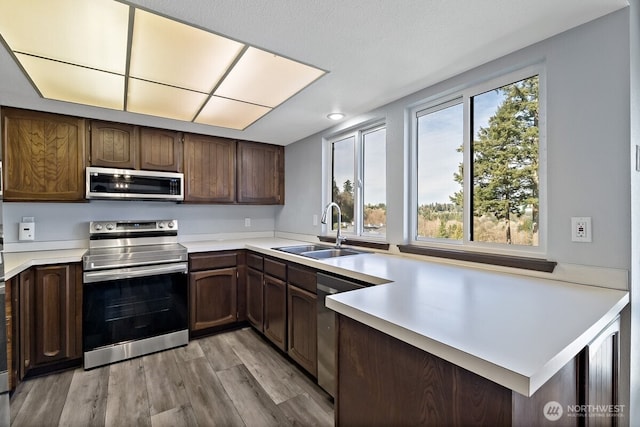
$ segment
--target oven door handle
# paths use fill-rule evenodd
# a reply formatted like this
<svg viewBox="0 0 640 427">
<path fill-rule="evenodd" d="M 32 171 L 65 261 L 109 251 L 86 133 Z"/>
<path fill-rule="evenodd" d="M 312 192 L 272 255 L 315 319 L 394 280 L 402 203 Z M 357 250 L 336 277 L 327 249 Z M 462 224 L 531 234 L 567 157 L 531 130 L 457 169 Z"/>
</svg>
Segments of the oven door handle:
<svg viewBox="0 0 640 427">
<path fill-rule="evenodd" d="M 113 270 L 106 270 L 85 272 L 83 275 L 83 283 L 87 284 L 115 280 L 134 278 L 164 274 L 181 273 L 187 274 L 188 270 L 188 264 L 186 262 L 174 264 L 124 268 Z"/>
</svg>

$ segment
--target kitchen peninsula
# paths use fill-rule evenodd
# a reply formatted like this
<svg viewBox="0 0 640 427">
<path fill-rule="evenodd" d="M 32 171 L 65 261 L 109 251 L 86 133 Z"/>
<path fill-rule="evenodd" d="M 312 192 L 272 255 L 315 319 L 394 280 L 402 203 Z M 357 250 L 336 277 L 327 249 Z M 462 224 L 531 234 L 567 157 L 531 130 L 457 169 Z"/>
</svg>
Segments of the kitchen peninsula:
<svg viewBox="0 0 640 427">
<path fill-rule="evenodd" d="M 294 240 L 278 238 L 180 242 L 192 253 L 243 249 L 376 285 L 328 297 L 326 304 L 339 314 L 338 395 L 336 399 L 336 419 L 338 426 L 375 420 L 380 423 L 435 423 L 443 417 L 465 423 L 470 420 L 494 425 L 515 423 L 519 417 L 533 416 L 544 421 L 541 408 L 548 401 L 558 401 L 562 406 L 588 398 L 579 394 L 577 383 L 584 385 L 589 352 L 599 351 L 596 345 L 612 350 L 609 358 L 615 358 L 617 317 L 629 300 L 628 292 L 623 291 L 414 259 L 402 256 L 374 253 L 317 260 L 279 251 L 273 248 L 301 243 Z M 80 261 L 83 250 L 77 250 L 6 254 L 6 270 L 9 277 L 33 265 Z M 419 401 L 420 418 L 416 418 L 411 403 Z M 412 370 L 413 362 L 423 371 Z"/>
</svg>

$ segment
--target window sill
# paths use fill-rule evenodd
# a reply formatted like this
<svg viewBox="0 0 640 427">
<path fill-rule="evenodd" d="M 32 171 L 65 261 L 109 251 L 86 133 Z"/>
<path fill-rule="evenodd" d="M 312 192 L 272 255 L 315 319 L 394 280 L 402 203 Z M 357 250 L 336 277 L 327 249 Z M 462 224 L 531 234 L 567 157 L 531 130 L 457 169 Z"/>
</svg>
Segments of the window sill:
<svg viewBox="0 0 640 427">
<path fill-rule="evenodd" d="M 452 259 L 461 261 L 465 261 L 524 269 L 550 273 L 554 271 L 557 262 L 543 259 L 531 258 L 514 256 L 471 252 L 450 249 L 434 248 L 412 245 L 398 245 L 400 252 L 428 256 Z"/>
<path fill-rule="evenodd" d="M 354 239 L 348 239 L 343 241 L 343 244 L 354 246 L 364 247 L 374 249 L 384 250 L 388 250 L 391 244 L 384 242 L 377 242 L 369 241 Z M 330 236 L 317 236 L 321 242 L 335 243 L 337 238 Z"/>
</svg>

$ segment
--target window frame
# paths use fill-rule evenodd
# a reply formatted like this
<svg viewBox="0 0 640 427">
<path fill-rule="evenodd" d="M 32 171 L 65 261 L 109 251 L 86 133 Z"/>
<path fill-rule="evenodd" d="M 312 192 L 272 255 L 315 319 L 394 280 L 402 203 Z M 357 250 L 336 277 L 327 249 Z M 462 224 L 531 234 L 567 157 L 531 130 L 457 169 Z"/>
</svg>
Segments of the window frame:
<svg viewBox="0 0 640 427">
<path fill-rule="evenodd" d="M 407 109 L 407 127 L 410 131 L 410 165 L 411 169 L 409 207 L 407 211 L 409 226 L 407 240 L 411 245 L 452 250 L 535 257 L 546 256 L 547 252 L 548 219 L 547 210 L 547 153 L 546 122 L 546 78 L 544 64 L 536 64 L 520 68 L 483 81 L 461 87 L 414 104 Z M 469 208 L 471 204 L 473 179 L 471 175 L 472 147 L 473 134 L 471 111 L 471 98 L 536 75 L 538 76 L 539 91 L 538 106 L 539 115 L 538 120 L 539 143 L 538 147 L 539 177 L 538 187 L 539 197 L 538 246 L 512 245 L 501 243 L 480 242 L 471 240 L 470 232 L 473 215 Z M 418 117 L 453 105 L 461 101 L 463 105 L 463 204 L 463 237 L 462 241 L 440 238 L 418 237 Z"/>
<path fill-rule="evenodd" d="M 333 157 L 333 144 L 352 137 L 354 138 L 354 174 L 353 178 L 354 196 L 354 232 L 341 230 L 343 236 L 360 240 L 377 242 L 382 241 L 386 241 L 388 229 L 388 220 L 385 226 L 385 233 L 378 235 L 364 234 L 364 139 L 366 135 L 385 129 L 385 176 L 387 163 L 386 161 L 387 143 L 386 134 L 387 126 L 386 121 L 377 120 L 373 122 L 367 123 L 338 132 L 326 138 L 325 138 L 327 150 L 327 170 L 326 187 L 323 208 L 332 201 Z M 332 224 L 323 225 L 323 234 L 327 235 L 336 231 L 332 228 Z M 387 190 L 385 181 L 385 206 L 387 203 Z"/>
</svg>

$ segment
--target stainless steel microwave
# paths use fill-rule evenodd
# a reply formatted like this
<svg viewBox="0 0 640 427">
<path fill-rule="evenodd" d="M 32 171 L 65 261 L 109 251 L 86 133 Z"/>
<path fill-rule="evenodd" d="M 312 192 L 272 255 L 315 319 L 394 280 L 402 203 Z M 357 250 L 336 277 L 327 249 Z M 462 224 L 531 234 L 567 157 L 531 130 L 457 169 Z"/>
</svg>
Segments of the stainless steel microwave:
<svg viewBox="0 0 640 427">
<path fill-rule="evenodd" d="M 115 199 L 180 201 L 184 201 L 184 177 L 182 173 L 154 171 L 131 170 L 95 167 L 86 167 L 86 199 Z"/>
</svg>

